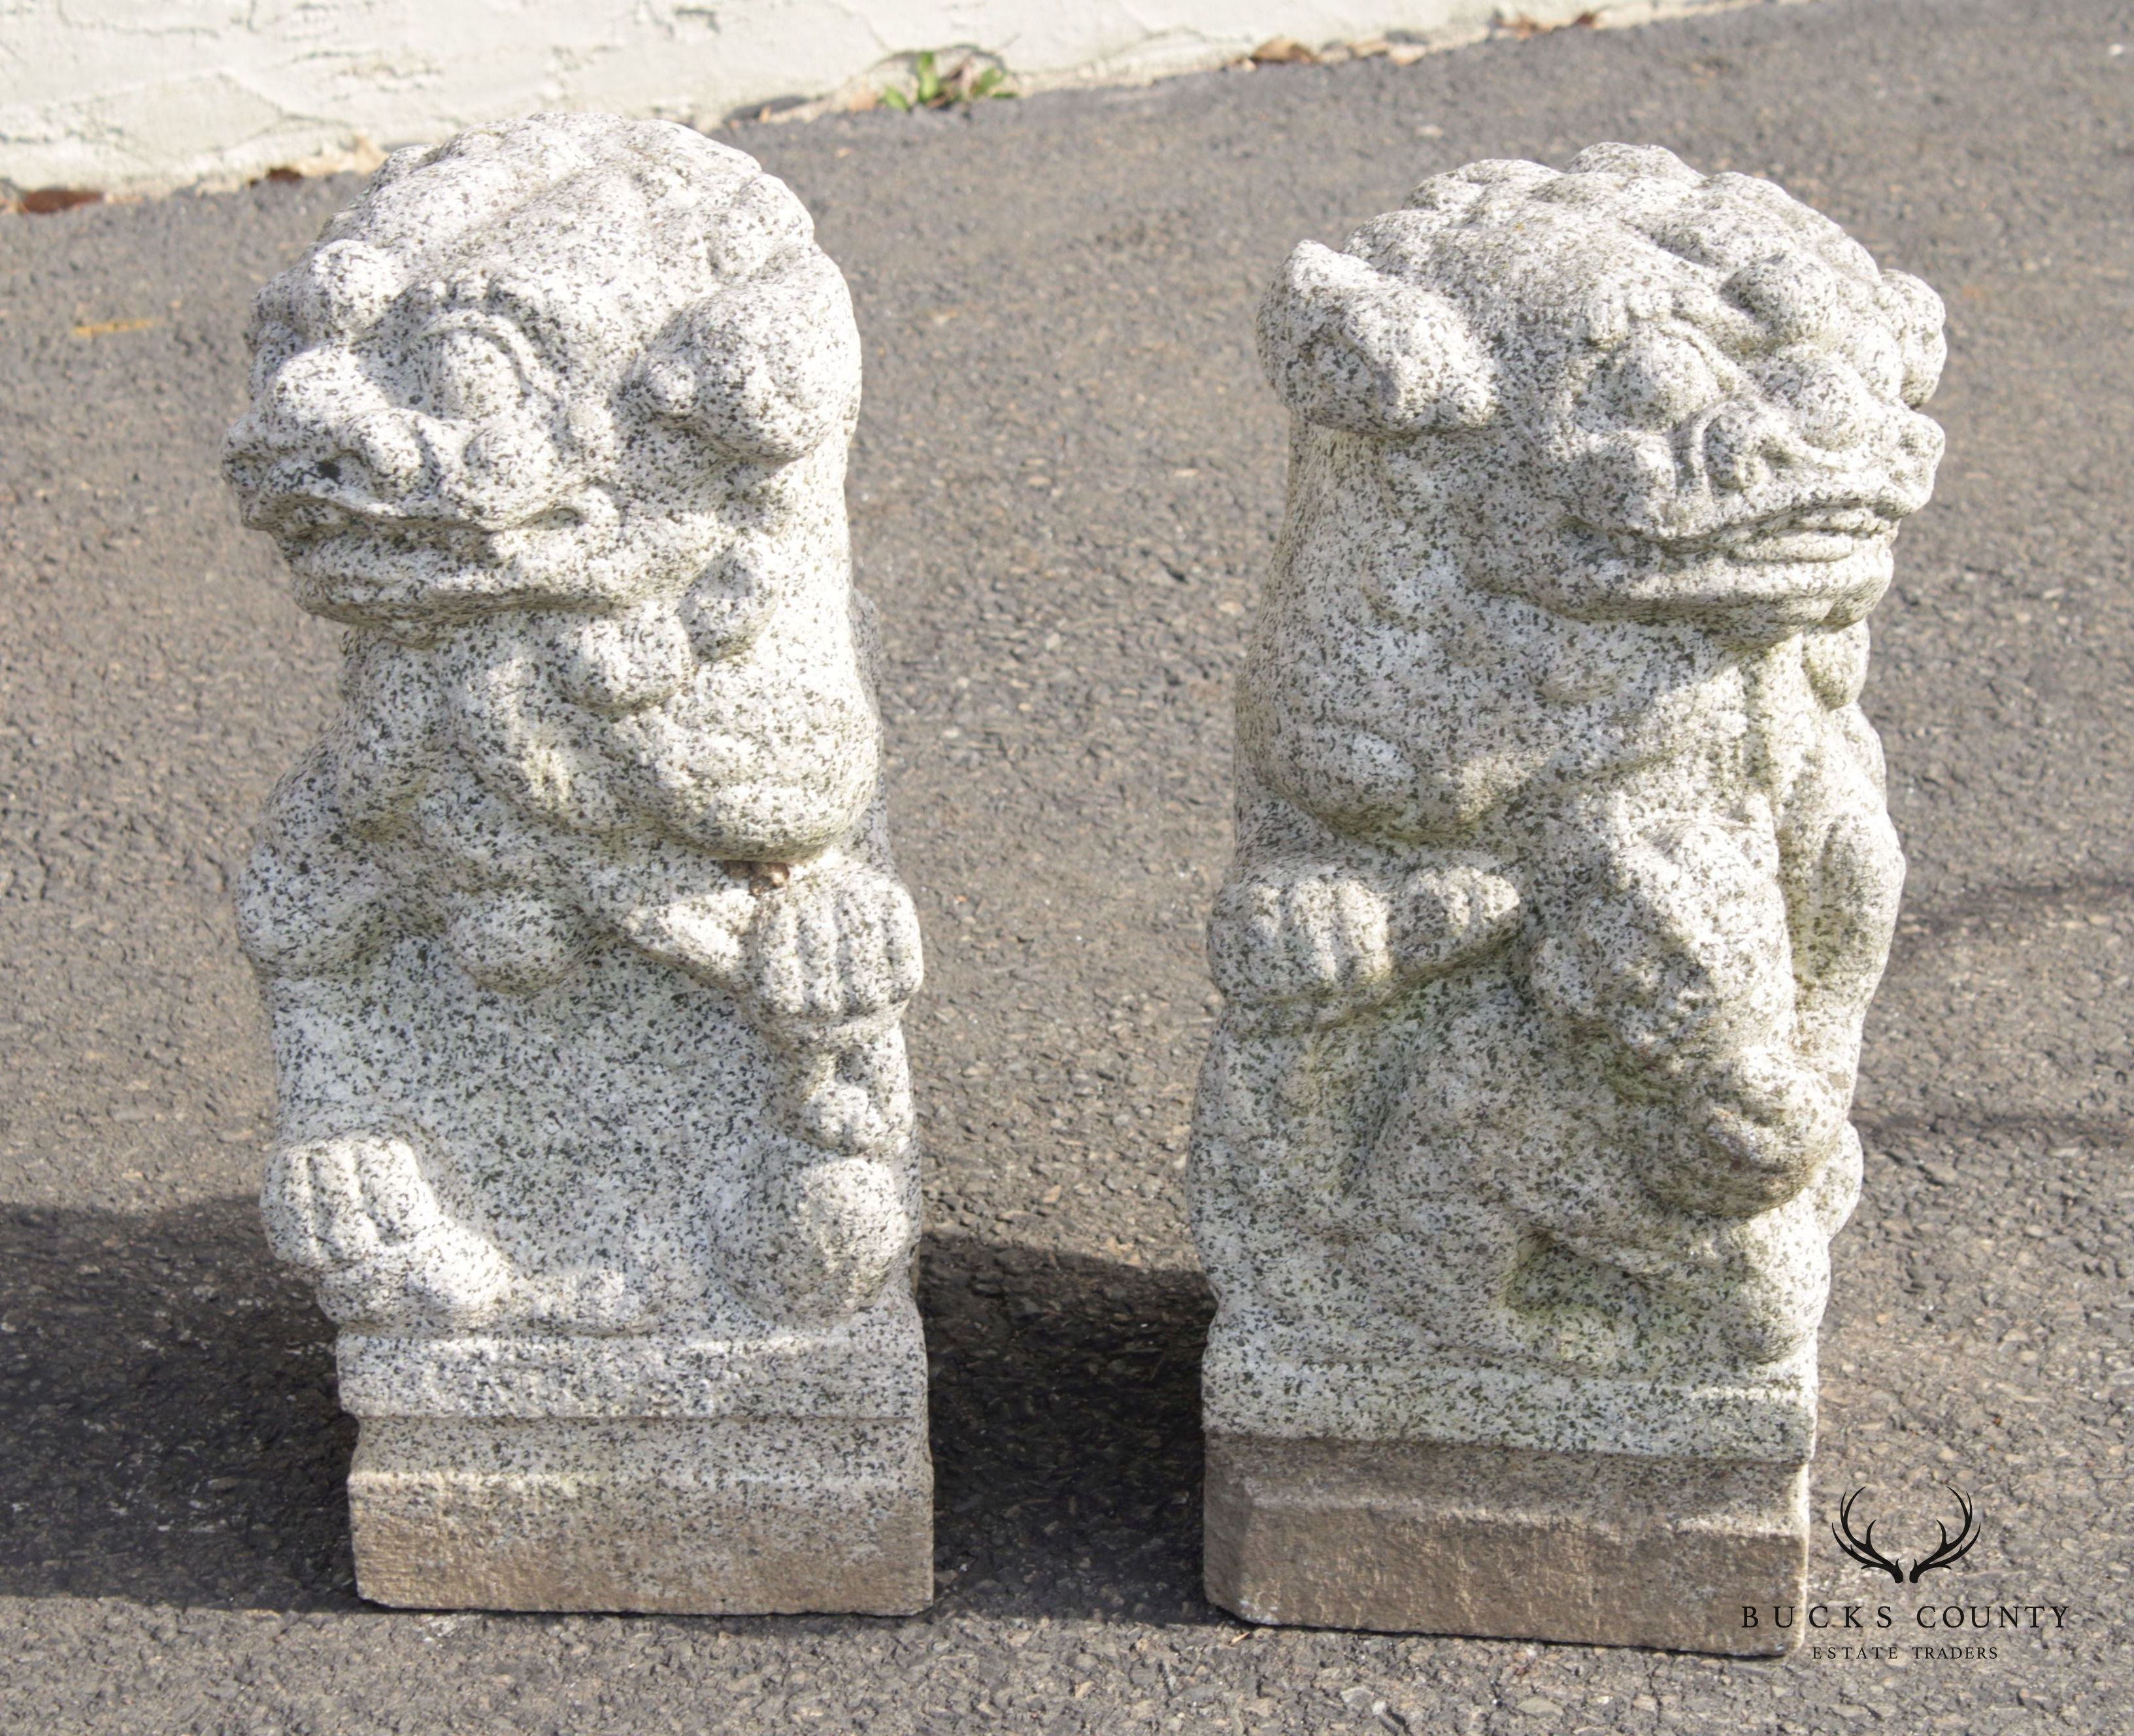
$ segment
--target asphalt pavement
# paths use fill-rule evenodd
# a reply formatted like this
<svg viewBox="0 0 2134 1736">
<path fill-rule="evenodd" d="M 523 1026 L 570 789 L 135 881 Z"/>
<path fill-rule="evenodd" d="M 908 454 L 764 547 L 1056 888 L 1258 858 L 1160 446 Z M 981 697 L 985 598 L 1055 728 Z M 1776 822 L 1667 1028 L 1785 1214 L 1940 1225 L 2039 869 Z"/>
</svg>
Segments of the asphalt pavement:
<svg viewBox="0 0 2134 1736">
<path fill-rule="evenodd" d="M 895 836 L 930 949 L 911 1045 L 930 1163 L 924 1295 L 934 1358 L 940 1598 L 911 1620 L 562 1618 L 386 1613 L 354 1597 L 340 1488 L 354 1430 L 335 1409 L 326 1323 L 268 1258 L 253 1210 L 271 1087 L 261 1017 L 232 939 L 229 876 L 263 793 L 331 713 L 336 636 L 288 604 L 268 545 L 239 528 L 215 455 L 244 394 L 245 303 L 354 190 L 335 180 L 0 221 L 0 1731 L 160 1736 L 1011 1731 L 2122 1733 L 2132 1727 L 2127 1457 L 2134 1373 L 2129 1068 L 2134 1068 L 2134 733 L 2127 651 L 2134 626 L 2134 6 L 2106 0 L 1813 0 L 1631 29 L 1504 39 L 1416 63 L 1271 67 L 915 116 L 885 113 L 727 133 L 800 192 L 855 291 L 868 375 L 850 496 L 861 576 L 881 606 Z M 1832 1626 L 1776 1665 L 1505 1642 L 1247 1628 L 1200 1597 L 1195 1364 L 1209 1304 L 1185 1233 L 1180 1182 L 1192 1076 L 1210 1024 L 1200 925 L 1229 848 L 1229 684 L 1281 504 L 1283 423 L 1250 351 L 1258 293 L 1296 239 L 1338 240 L 1427 174 L 1486 155 L 1562 162 L 1596 139 L 1664 142 L 1700 166 L 1770 174 L 1948 300 L 1952 354 L 1935 409 L 1950 438 L 1935 502 L 1904 533 L 1865 702 L 1885 738 L 1911 875 L 1893 966 L 1871 1019 L 1858 1114 L 1869 1151 L 1865 1203 L 1836 1247 L 1816 1512 L 1865 1484 L 1909 1555 L 1967 1492 L 1985 1536 L 1960 1565 L 1898 1588 L 1818 1542 L 1811 1581 Z M 2055 1609 L 2013 1628 L 1945 1612 Z"/>
</svg>

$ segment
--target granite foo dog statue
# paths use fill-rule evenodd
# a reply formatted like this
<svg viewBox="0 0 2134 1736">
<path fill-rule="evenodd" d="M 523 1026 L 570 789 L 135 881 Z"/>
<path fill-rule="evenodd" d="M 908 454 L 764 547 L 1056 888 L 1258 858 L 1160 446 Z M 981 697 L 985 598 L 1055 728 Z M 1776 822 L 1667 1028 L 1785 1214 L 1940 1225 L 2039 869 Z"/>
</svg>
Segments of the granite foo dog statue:
<svg viewBox="0 0 2134 1736">
<path fill-rule="evenodd" d="M 1921 412 L 1943 358 L 1938 301 L 1768 181 L 1695 172 L 1663 149 L 1604 145 L 1559 172 L 1531 162 L 1487 162 L 1434 178 L 1335 252 L 1307 243 L 1293 253 L 1262 309 L 1260 356 L 1293 417 L 1288 507 L 1239 690 L 1238 851 L 1209 927 L 1211 965 L 1227 1004 L 1204 1074 L 1195 1142 L 1195 1228 L 1220 1299 L 1216 1348 L 1316 1362 L 1390 1355 L 1726 1383 L 1760 1381 L 1811 1352 L 1827 1286 L 1827 1244 L 1857 1197 L 1860 1145 L 1847 1121 L 1865 1011 L 1887 956 L 1903 872 L 1876 735 L 1859 708 L 1870 610 L 1889 585 L 1897 524 L 1927 501 L 1942 436 Z"/>
<path fill-rule="evenodd" d="M 917 1229 L 912 1114 L 898 1018 L 921 976 L 915 914 L 891 861 L 881 817 L 867 613 L 851 588 L 841 485 L 860 392 L 858 342 L 846 289 L 796 198 L 747 158 L 679 127 L 573 114 L 477 128 L 437 149 L 398 152 L 301 263 L 260 294 L 252 330 L 253 404 L 229 434 L 225 465 L 249 523 L 276 538 L 302 606 L 349 628 L 341 716 L 273 793 L 239 896 L 243 943 L 265 983 L 280 1065 L 281 1126 L 263 1198 L 274 1250 L 318 1274 L 321 1304 L 340 1322 L 443 1329 L 524 1321 L 597 1333 L 683 1319 L 831 1320 L 864 1306 L 906 1266 Z"/>
</svg>

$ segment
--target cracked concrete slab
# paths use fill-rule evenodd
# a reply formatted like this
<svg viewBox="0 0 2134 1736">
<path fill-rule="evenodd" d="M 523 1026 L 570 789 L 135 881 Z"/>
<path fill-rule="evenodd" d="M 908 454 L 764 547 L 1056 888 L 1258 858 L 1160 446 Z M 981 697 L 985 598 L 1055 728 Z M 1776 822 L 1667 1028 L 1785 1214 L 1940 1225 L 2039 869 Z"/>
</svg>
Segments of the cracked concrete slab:
<svg viewBox="0 0 2134 1736">
<path fill-rule="evenodd" d="M 934 53 L 944 70 L 966 56 L 1010 72 L 1021 91 L 1142 82 L 1241 61 L 1272 39 L 1330 46 L 1393 36 L 1420 48 L 1574 26 L 1615 27 L 1716 7 L 1792 0 L 1140 0 L 1134 5 L 1056 6 L 1031 0 L 780 0 L 777 5 L 706 5 L 697 0 L 523 0 L 505 16 L 486 0 L 268 8 L 13 0 L 0 54 L 0 183 L 140 194 L 199 184 L 233 186 L 282 166 L 358 166 L 379 147 L 434 142 L 467 125 L 539 108 L 596 108 L 707 124 L 733 113 L 775 111 L 788 120 L 871 104 L 883 89 L 911 89 L 915 57 Z"/>
</svg>

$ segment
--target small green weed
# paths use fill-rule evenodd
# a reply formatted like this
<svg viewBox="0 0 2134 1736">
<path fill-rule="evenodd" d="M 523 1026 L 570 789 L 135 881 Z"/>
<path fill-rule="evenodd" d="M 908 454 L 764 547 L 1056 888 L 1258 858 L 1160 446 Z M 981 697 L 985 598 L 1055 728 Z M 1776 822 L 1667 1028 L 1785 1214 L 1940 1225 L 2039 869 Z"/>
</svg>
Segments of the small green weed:
<svg viewBox="0 0 2134 1736">
<path fill-rule="evenodd" d="M 969 104 L 990 98 L 1011 98 L 1016 93 L 1007 87 L 1007 72 L 1000 65 L 982 65 L 973 56 L 963 55 L 944 71 L 934 51 L 919 53 L 913 62 L 914 87 L 910 93 L 894 88 L 881 92 L 881 102 L 900 113 L 919 108 L 939 108 Z"/>
</svg>

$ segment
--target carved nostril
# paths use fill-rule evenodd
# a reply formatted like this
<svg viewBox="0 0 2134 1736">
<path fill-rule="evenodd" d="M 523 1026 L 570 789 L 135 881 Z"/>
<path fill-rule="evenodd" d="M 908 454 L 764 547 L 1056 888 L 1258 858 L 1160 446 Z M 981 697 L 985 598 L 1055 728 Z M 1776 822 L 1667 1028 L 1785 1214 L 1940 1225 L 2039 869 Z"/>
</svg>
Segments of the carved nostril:
<svg viewBox="0 0 2134 1736">
<path fill-rule="evenodd" d="M 308 453 L 300 443 L 292 456 L 316 481 L 344 489 L 393 499 L 405 495 L 421 476 L 424 456 L 417 441 L 396 415 L 371 417 L 342 431 L 317 430 Z"/>
<path fill-rule="evenodd" d="M 423 451 L 404 417 L 397 414 L 373 415 L 357 424 L 354 432 L 355 451 L 381 492 L 395 497 L 406 494 L 418 481 L 423 468 Z"/>
<path fill-rule="evenodd" d="M 553 436 L 545 426 L 528 421 L 500 419 L 484 425 L 464 443 L 455 462 L 448 454 L 443 455 L 442 485 L 447 496 L 468 511 L 476 513 L 509 510 L 550 489 L 559 464 Z"/>
<path fill-rule="evenodd" d="M 1656 522 L 1665 517 L 1674 503 L 1679 485 L 1675 454 L 1665 435 L 1629 430 L 1598 444 L 1585 455 L 1576 474 L 1577 495 L 1593 523 Z"/>
<path fill-rule="evenodd" d="M 1931 465 L 1938 462 L 1944 447 L 1945 438 L 1938 425 L 1923 415 L 1913 412 L 1903 418 L 1899 436 L 1900 448 L 1905 456 Z"/>
<path fill-rule="evenodd" d="M 1704 445 L 1707 470 L 1715 486 L 1732 492 L 1748 492 L 1766 481 L 1769 475 L 1768 432 L 1763 417 L 1747 407 L 1732 406 L 1710 418 L 1705 429 Z"/>
</svg>

